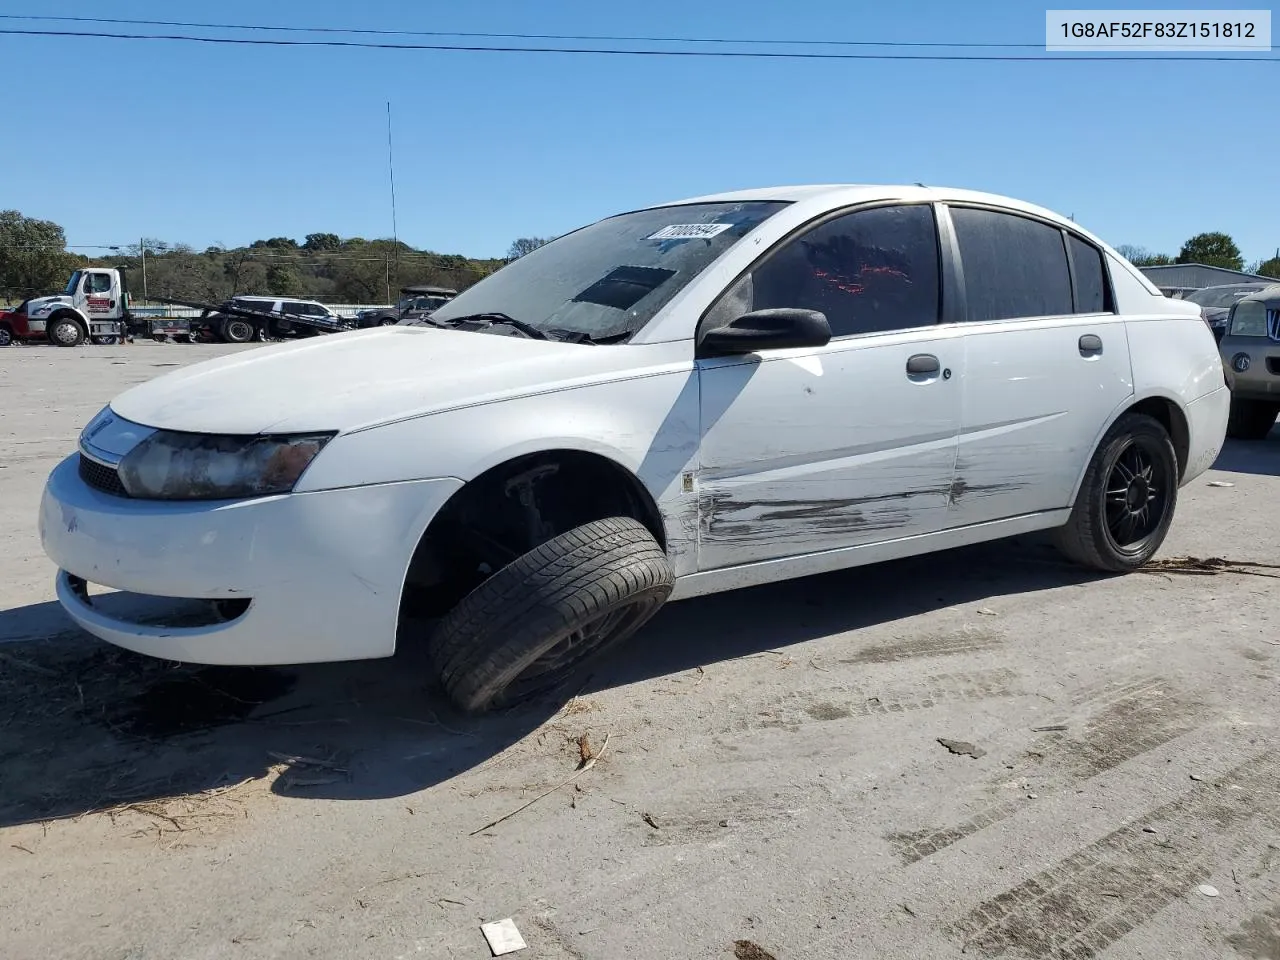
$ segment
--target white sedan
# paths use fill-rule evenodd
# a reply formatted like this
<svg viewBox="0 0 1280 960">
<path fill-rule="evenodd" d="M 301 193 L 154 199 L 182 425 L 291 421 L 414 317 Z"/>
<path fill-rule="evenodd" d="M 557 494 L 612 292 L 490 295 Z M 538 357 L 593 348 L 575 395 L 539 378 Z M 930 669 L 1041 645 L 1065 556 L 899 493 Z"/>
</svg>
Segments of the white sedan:
<svg viewBox="0 0 1280 960">
<path fill-rule="evenodd" d="M 1230 399 L 1214 338 L 1194 305 L 1168 299 L 1110 247 L 1072 221 L 1017 200 L 966 191 L 917 187 L 809 186 L 722 194 L 623 213 L 572 232 L 507 265 L 422 321 L 256 349 L 179 370 L 124 392 L 86 426 L 76 451 L 51 473 L 39 515 L 43 547 L 58 566 L 57 596 L 85 630 L 130 650 L 179 661 L 249 665 L 385 657 L 421 632 L 448 696 L 468 711 L 517 702 L 559 686 L 589 657 L 638 630 L 666 601 L 1048 529 L 1071 558 L 1102 571 L 1127 572 L 1149 561 L 1172 523 L 1178 489 L 1209 468 L 1222 446 Z M 208 620 L 157 622 L 121 615 L 98 600 L 91 587 L 210 602 Z"/>
</svg>

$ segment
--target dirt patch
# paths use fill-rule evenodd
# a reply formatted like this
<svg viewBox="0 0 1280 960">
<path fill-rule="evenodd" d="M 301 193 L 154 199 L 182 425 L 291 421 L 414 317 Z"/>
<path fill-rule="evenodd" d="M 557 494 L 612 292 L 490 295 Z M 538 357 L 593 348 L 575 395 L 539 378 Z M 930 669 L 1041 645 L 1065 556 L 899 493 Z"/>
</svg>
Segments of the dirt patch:
<svg viewBox="0 0 1280 960">
<path fill-rule="evenodd" d="M 0 658 L 0 769 L 5 770 L 5 787 L 0 793 L 0 826 L 72 816 L 185 793 L 200 793 L 266 774 L 265 757 L 249 768 L 238 758 L 202 743 L 201 735 L 219 726 L 244 720 L 253 710 L 289 691 L 293 680 L 283 672 L 185 666 L 141 656 L 80 637 L 25 646 Z"/>
</svg>

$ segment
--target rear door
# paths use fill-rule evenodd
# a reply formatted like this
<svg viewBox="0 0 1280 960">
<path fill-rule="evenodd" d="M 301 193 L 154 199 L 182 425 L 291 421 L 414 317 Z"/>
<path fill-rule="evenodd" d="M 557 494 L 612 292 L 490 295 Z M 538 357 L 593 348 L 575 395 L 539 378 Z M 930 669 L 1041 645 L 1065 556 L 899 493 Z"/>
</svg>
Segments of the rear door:
<svg viewBox="0 0 1280 960">
<path fill-rule="evenodd" d="M 1104 259 L 1096 246 L 1057 225 L 1005 209 L 950 204 L 946 213 L 954 252 L 964 279 L 966 367 L 950 524 L 965 525 L 1068 506 L 1074 486 L 1092 453 L 1098 432 L 1117 407 L 1133 393 L 1128 340 L 1122 318 L 1116 312 Z"/>
</svg>

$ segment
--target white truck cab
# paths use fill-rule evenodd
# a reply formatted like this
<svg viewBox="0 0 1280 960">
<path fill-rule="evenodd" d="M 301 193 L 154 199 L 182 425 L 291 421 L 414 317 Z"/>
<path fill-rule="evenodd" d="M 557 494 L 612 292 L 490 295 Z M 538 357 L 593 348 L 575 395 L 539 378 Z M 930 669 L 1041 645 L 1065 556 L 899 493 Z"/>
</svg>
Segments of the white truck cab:
<svg viewBox="0 0 1280 960">
<path fill-rule="evenodd" d="M 74 272 L 62 294 L 31 299 L 25 305 L 27 336 L 46 335 L 49 341 L 59 346 L 78 346 L 88 338 L 98 343 L 111 343 L 123 337 L 128 311 L 128 296 L 119 270 L 112 268 L 85 268 Z"/>
</svg>

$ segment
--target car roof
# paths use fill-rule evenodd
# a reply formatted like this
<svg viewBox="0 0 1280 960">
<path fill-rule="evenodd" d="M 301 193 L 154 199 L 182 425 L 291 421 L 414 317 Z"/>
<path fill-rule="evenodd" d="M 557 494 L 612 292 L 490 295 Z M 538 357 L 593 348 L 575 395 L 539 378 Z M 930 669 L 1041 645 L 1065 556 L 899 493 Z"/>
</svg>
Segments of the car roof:
<svg viewBox="0 0 1280 960">
<path fill-rule="evenodd" d="M 1056 220 L 1068 221 L 1053 211 L 1012 197 L 968 189 L 917 184 L 810 184 L 756 188 L 706 195 L 652 206 L 657 207 L 698 203 L 768 201 L 824 203 L 832 207 L 883 200 L 941 201 L 946 200 L 985 203 L 1019 210 Z"/>
<path fill-rule="evenodd" d="M 1252 301 L 1261 301 L 1265 302 L 1276 301 L 1280 301 L 1280 281 L 1266 286 L 1259 290 L 1245 297 L 1239 302 Z"/>
</svg>

